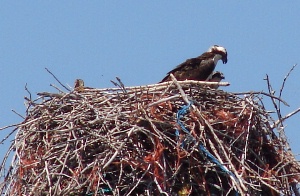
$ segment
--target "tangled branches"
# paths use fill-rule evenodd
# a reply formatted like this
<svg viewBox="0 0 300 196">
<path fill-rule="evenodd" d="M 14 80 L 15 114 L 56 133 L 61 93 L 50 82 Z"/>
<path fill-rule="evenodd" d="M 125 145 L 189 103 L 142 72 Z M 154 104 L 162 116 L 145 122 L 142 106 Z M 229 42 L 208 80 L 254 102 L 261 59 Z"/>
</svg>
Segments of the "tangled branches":
<svg viewBox="0 0 300 196">
<path fill-rule="evenodd" d="M 292 195 L 295 185 L 299 181 L 300 167 L 293 155 L 287 151 L 286 144 L 274 131 L 276 123 L 259 103 L 259 95 L 253 93 L 242 98 L 230 93 L 205 86 L 202 82 L 189 81 L 177 82 L 174 78 L 173 82 L 152 85 L 126 88 L 120 81 L 119 88 L 105 89 L 94 89 L 81 86 L 68 93 L 40 93 L 38 100 L 29 102 L 29 111 L 24 121 L 17 126 L 17 134 L 13 147 L 15 151 L 11 168 L 0 188 L 1 193 L 9 195 L 173 195 L 228 195 L 232 194 L 247 195 Z"/>
</svg>

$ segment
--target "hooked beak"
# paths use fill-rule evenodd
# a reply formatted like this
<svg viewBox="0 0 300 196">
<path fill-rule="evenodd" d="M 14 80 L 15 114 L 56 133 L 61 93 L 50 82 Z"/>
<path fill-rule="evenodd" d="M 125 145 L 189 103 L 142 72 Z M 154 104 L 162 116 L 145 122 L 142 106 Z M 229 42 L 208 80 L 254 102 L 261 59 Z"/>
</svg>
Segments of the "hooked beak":
<svg viewBox="0 0 300 196">
<path fill-rule="evenodd" d="M 223 64 L 226 64 L 228 60 L 227 59 L 227 55 L 223 57 L 222 60 Z"/>
</svg>

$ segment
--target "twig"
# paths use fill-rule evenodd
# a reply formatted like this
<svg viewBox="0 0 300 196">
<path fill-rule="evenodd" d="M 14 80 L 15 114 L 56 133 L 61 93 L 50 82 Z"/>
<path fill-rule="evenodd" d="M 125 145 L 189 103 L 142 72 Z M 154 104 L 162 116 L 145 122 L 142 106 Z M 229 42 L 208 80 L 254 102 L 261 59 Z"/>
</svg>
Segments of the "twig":
<svg viewBox="0 0 300 196">
<path fill-rule="evenodd" d="M 120 86 L 121 85 L 116 82 L 112 80 L 110 80 L 114 85 L 118 87 L 118 91 L 119 90 L 123 88 Z"/>
<path fill-rule="evenodd" d="M 25 85 L 25 89 L 29 95 L 29 99 L 32 100 L 32 97 L 30 92 L 27 87 L 27 82 Z"/>
<path fill-rule="evenodd" d="M 275 96 L 276 95 L 274 95 L 267 93 L 266 93 L 262 91 L 257 92 L 253 91 L 248 91 L 250 92 L 243 92 L 233 93 L 231 94 L 237 95 L 241 95 L 248 94 L 253 95 L 251 94 L 256 94 L 261 95 L 259 94 L 265 95 L 274 99 L 278 100 L 283 103 L 287 106 L 289 106 L 289 104 L 280 98 Z"/>
<path fill-rule="evenodd" d="M 222 86 L 227 86 L 231 85 L 227 82 L 210 82 L 200 81 L 190 80 L 187 80 L 183 81 L 177 81 L 180 85 L 184 86 L 197 85 L 203 86 L 204 85 L 213 86 L 217 85 Z M 168 86 L 173 84 L 173 81 L 168 81 L 170 82 L 166 82 L 148 85 L 134 86 L 129 87 L 125 87 L 126 90 L 139 90 L 142 88 L 147 88 L 151 90 L 157 90 L 164 89 Z M 86 91 L 91 91 L 89 92 L 96 91 L 118 91 L 122 90 L 122 87 L 117 83 L 113 81 L 110 81 L 115 85 L 119 87 L 117 88 L 111 88 L 93 89 L 86 89 Z M 155 89 L 152 89 L 153 88 Z"/>
<path fill-rule="evenodd" d="M 162 103 L 170 100 L 175 99 L 181 96 L 179 95 L 175 95 L 173 96 L 161 99 L 158 101 L 152 103 L 147 106 L 149 107 Z"/>
<path fill-rule="evenodd" d="M 278 123 L 275 124 L 280 125 L 280 128 L 278 129 L 279 133 L 279 136 L 283 145 L 288 151 L 288 153 L 292 154 L 291 149 L 288 143 L 287 138 L 284 131 L 283 126 L 282 116 L 280 112 L 280 109 L 276 103 L 274 99 L 275 98 L 271 98 L 273 105 L 276 110 L 278 118 Z M 268 75 L 266 75 L 267 85 L 268 83 L 268 89 L 270 94 L 274 95 L 274 92 L 270 83 Z M 283 157 L 284 157 L 283 153 L 282 156 Z"/>
<path fill-rule="evenodd" d="M 150 164 L 149 164 L 146 170 L 142 175 L 137 181 L 130 191 L 125 195 L 130 196 L 131 194 L 134 190 L 139 184 L 140 182 L 143 178 L 148 172 L 151 166 Z"/>
<path fill-rule="evenodd" d="M 300 113 L 300 108 L 299 108 L 294 111 L 288 114 L 280 119 L 279 119 L 270 127 L 275 128 L 276 127 L 282 122 L 294 115 L 298 113 L 299 111 Z"/>
<path fill-rule="evenodd" d="M 128 139 L 128 137 L 129 139 L 131 135 L 135 129 L 134 127 L 128 132 L 128 136 L 115 152 L 112 157 L 111 157 L 109 161 L 107 161 L 107 162 L 103 167 L 104 170 L 107 166 L 108 168 L 109 163 L 110 165 L 111 163 L 122 149 Z"/>
<path fill-rule="evenodd" d="M 40 92 L 42 93 L 37 93 L 37 95 L 45 97 L 54 97 L 61 98 L 67 94 L 50 93 L 48 92 Z"/>
<path fill-rule="evenodd" d="M 68 91 L 70 91 L 72 90 L 68 88 L 58 80 L 58 78 L 47 68 L 45 68 L 47 72 L 51 74 L 58 83 L 62 86 Z"/>
<path fill-rule="evenodd" d="M 14 113 L 23 119 L 25 119 L 25 117 L 24 117 L 20 114 L 16 112 L 16 111 L 12 109 L 13 114 Z"/>
<path fill-rule="evenodd" d="M 285 77 L 282 83 L 282 85 L 280 89 L 279 98 L 281 98 L 284 87 L 288 77 L 289 77 L 291 73 L 297 65 L 298 64 L 294 64 L 291 69 L 290 69 L 288 73 Z M 280 102 L 278 103 L 279 107 L 279 111 L 280 109 Z"/>
<path fill-rule="evenodd" d="M 52 84 L 49 85 L 54 88 L 61 93 L 65 93 L 63 91 L 56 86 Z"/>
<path fill-rule="evenodd" d="M 5 126 L 0 128 L 0 131 L 13 127 L 15 127 L 14 132 L 16 130 L 18 126 L 22 124 L 23 123 L 17 123 L 19 124 L 14 124 Z M 0 141 L 0 143 L 1 143 L 1 142 Z"/>
<path fill-rule="evenodd" d="M 128 94 L 127 93 L 126 89 L 123 83 L 119 77 L 116 77 L 116 78 L 118 81 L 122 89 L 124 89 L 124 93 Z"/>
<path fill-rule="evenodd" d="M 275 108 L 277 113 L 278 119 L 282 119 L 282 117 L 279 109 L 274 99 L 276 98 L 272 97 L 271 98 L 272 102 L 274 107 Z M 268 87 L 268 90 L 271 95 L 274 96 L 274 92 L 275 93 L 270 83 L 269 77 L 270 76 L 266 75 L 266 79 Z M 283 126 L 282 124 L 281 126 Z"/>
<path fill-rule="evenodd" d="M 187 104 L 191 103 L 190 102 L 187 97 L 187 96 L 178 82 L 172 73 L 170 75 L 173 82 L 174 82 L 178 89 L 183 99 L 186 103 Z"/>
</svg>

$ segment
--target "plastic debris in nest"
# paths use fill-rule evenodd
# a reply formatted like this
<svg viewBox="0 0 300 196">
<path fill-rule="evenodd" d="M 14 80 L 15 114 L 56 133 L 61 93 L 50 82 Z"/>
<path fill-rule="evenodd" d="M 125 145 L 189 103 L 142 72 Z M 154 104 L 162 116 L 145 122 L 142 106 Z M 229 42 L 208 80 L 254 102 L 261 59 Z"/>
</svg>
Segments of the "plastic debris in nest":
<svg viewBox="0 0 300 196">
<path fill-rule="evenodd" d="M 167 195 L 292 195 L 299 180 L 300 167 L 293 155 L 286 150 L 286 144 L 274 132 L 274 121 L 260 104 L 258 95 L 249 95 L 242 98 L 230 93 L 207 87 L 204 82 L 188 81 L 177 81 L 138 87 L 124 87 L 121 82 L 120 88 L 100 89 L 85 88 L 82 83 L 69 93 L 40 93 L 40 99 L 31 102 L 27 117 L 17 128 L 17 134 L 13 147 L 15 151 L 11 168 L 1 186 L 1 193 L 5 195 Z"/>
</svg>

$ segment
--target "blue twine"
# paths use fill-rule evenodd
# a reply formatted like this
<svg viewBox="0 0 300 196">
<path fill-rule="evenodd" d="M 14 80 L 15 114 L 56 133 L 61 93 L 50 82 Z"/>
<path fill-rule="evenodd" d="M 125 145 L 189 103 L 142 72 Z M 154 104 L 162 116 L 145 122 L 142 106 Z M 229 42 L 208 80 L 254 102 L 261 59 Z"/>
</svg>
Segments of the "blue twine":
<svg viewBox="0 0 300 196">
<path fill-rule="evenodd" d="M 177 122 L 181 128 L 185 133 L 190 134 L 190 132 L 184 125 L 180 120 L 185 114 L 187 114 L 188 111 L 190 106 L 191 106 L 191 102 L 188 103 L 190 104 L 181 107 L 180 111 L 179 109 L 176 115 L 176 118 Z"/>
<path fill-rule="evenodd" d="M 190 132 L 184 125 L 180 120 L 185 115 L 187 114 L 192 103 L 193 102 L 188 102 L 190 103 L 181 107 L 176 114 L 176 119 L 177 123 L 186 134 L 187 132 L 188 136 L 181 142 L 180 146 L 183 148 L 184 148 L 189 145 L 188 144 L 192 142 L 194 143 L 195 141 L 194 137 L 190 134 Z M 176 129 L 175 132 L 177 140 L 179 139 L 179 137 L 180 133 L 178 129 Z"/>
<path fill-rule="evenodd" d="M 103 188 L 98 191 L 99 194 L 103 194 L 112 192 L 113 191 L 109 188 Z M 95 194 L 94 192 L 89 192 L 91 193 L 86 194 L 86 196 L 91 196 Z"/>
<path fill-rule="evenodd" d="M 190 134 L 190 132 L 184 125 L 180 120 L 185 115 L 187 114 L 189 109 L 192 104 L 192 102 L 188 102 L 190 103 L 181 107 L 176 114 L 176 121 L 177 123 L 185 133 L 189 134 L 188 135 L 185 140 L 183 140 L 180 146 L 181 146 L 183 149 L 186 143 L 186 142 L 190 142 L 193 141 L 193 143 L 196 143 L 196 139 Z M 201 143 L 199 146 L 199 150 L 212 162 L 216 164 L 223 172 L 229 175 L 231 175 L 238 183 L 238 181 L 235 175 L 230 171 L 215 158 Z M 180 133 L 178 129 L 175 130 L 175 131 L 175 134 L 178 141 Z M 238 196 L 239 194 L 237 191 L 236 194 Z"/>
<path fill-rule="evenodd" d="M 214 163 L 224 172 L 230 175 L 236 179 L 236 176 L 224 166 L 206 149 L 201 143 L 199 146 L 199 148 L 206 156 L 210 161 Z"/>
</svg>

